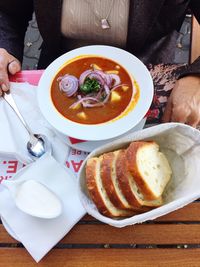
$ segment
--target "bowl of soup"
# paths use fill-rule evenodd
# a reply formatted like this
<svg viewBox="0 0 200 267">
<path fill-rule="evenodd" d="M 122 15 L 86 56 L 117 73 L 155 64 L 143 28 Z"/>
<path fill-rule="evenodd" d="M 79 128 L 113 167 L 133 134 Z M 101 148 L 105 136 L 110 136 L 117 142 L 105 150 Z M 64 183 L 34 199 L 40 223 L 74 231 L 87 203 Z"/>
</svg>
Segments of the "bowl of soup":
<svg viewBox="0 0 200 267">
<path fill-rule="evenodd" d="M 93 141 L 104 140 L 116 137 L 125 133 L 131 129 L 141 121 L 147 112 L 151 104 L 153 97 L 153 83 L 149 72 L 143 63 L 133 55 L 128 52 L 118 48 L 109 46 L 88 46 L 75 49 L 63 55 L 50 64 L 43 74 L 39 82 L 37 93 L 38 102 L 41 112 L 50 124 L 62 134 L 76 138 Z"/>
</svg>

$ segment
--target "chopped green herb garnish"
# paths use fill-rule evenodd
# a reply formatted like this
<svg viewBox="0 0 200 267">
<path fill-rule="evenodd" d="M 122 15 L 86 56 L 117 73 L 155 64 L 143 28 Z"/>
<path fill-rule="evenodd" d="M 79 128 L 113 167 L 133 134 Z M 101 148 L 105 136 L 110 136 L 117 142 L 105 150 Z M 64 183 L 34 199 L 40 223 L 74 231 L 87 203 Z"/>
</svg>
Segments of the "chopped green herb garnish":
<svg viewBox="0 0 200 267">
<path fill-rule="evenodd" d="M 100 86 L 101 87 L 99 82 L 95 79 L 86 78 L 84 84 L 80 86 L 80 90 L 84 93 L 86 94 L 94 92 L 98 92 L 100 90 Z"/>
</svg>

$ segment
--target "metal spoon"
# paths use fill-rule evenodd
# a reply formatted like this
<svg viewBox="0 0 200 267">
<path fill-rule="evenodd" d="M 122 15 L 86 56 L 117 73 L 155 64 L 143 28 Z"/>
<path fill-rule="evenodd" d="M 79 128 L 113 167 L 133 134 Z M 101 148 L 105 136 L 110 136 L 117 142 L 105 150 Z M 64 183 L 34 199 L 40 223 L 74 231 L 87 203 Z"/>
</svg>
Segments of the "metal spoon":
<svg viewBox="0 0 200 267">
<path fill-rule="evenodd" d="M 18 180 L 14 181 L 10 181 L 4 180 L 2 183 L 9 191 L 18 209 L 32 216 L 47 219 L 55 218 L 59 216 L 62 211 L 62 207 L 61 200 L 50 190 L 44 185 L 38 181 L 33 180 L 19 181 Z"/>
<path fill-rule="evenodd" d="M 51 146 L 49 142 L 46 137 L 46 136 L 39 134 L 34 134 L 25 121 L 23 117 L 19 111 L 17 106 L 10 92 L 2 94 L 4 99 L 7 102 L 16 114 L 28 132 L 30 137 L 30 139 L 27 144 L 27 149 L 30 154 L 34 159 L 37 158 L 41 157 L 47 150 L 51 150 Z"/>
</svg>

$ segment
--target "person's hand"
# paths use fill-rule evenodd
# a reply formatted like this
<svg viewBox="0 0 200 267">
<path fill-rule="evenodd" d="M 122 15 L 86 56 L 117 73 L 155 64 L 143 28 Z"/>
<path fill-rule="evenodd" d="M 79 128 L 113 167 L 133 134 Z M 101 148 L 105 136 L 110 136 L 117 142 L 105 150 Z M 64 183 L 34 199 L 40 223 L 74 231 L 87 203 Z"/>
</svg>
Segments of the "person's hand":
<svg viewBox="0 0 200 267">
<path fill-rule="evenodd" d="M 9 85 L 8 74 L 12 74 L 13 75 L 17 72 L 21 70 L 21 65 L 19 61 L 13 56 L 6 51 L 5 49 L 1 48 L 0 49 L 0 95 L 1 97 L 2 93 L 9 90 Z"/>
<path fill-rule="evenodd" d="M 185 123 L 192 126 L 196 128 L 199 123 L 200 125 L 200 77 L 196 76 L 188 76 L 180 79 L 176 81 L 176 83 L 168 100 L 164 114 L 162 118 L 163 122 L 178 122 Z"/>
</svg>

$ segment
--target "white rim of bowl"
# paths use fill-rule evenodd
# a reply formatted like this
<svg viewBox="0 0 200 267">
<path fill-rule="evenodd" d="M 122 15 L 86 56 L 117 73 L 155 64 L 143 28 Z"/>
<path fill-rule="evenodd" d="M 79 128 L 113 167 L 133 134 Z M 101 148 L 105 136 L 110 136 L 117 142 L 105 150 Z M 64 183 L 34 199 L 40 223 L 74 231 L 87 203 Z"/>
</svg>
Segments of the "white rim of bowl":
<svg viewBox="0 0 200 267">
<path fill-rule="evenodd" d="M 128 131 L 136 125 L 143 118 L 150 107 L 153 97 L 153 81 L 149 71 L 146 67 L 137 57 L 126 51 L 116 47 L 95 45 L 91 46 L 87 46 L 72 50 L 61 56 L 51 63 L 47 68 L 42 75 L 38 85 L 37 96 L 39 107 L 43 115 L 52 126 L 65 135 L 80 139 L 93 141 L 104 140 L 116 137 Z M 64 118 L 56 109 L 53 104 L 51 98 L 50 89 L 52 81 L 56 74 L 66 63 L 68 61 L 81 55 L 96 56 L 101 56 L 112 60 L 116 62 L 120 61 L 119 64 L 123 66 L 132 77 L 138 82 L 140 89 L 140 98 L 134 108 L 127 115 L 123 116 L 119 119 L 100 124 L 94 124 L 90 125 L 77 123 Z M 145 80 L 138 81 L 138 77 L 141 77 L 142 72 L 145 76 Z M 143 86 L 142 82 L 148 85 L 145 89 L 145 93 L 141 88 Z M 134 71 L 130 71 L 132 67 L 136 67 Z M 44 104 L 44 99 L 48 102 Z"/>
</svg>

